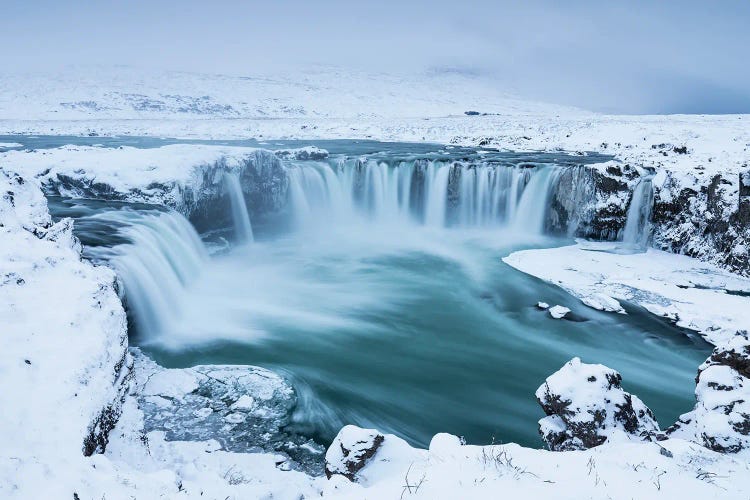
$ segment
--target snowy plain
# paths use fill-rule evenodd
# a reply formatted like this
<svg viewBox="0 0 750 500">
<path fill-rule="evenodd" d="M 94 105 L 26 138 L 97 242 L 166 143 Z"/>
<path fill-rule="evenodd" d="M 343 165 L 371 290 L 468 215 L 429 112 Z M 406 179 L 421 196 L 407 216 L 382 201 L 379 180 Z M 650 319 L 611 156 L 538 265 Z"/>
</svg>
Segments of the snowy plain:
<svg viewBox="0 0 750 500">
<path fill-rule="evenodd" d="M 130 372 L 124 312 L 113 287 L 114 274 L 80 259 L 80 248 L 65 221 L 52 225 L 39 185 L 56 173 L 91 175 L 123 192 L 158 182 L 192 183 L 197 167 L 223 159 L 238 162 L 254 150 L 219 146 L 178 145 L 145 150 L 70 146 L 44 151 L 0 152 L 2 233 L 0 267 L 4 348 L 0 377 L 14 388 L 2 395 L 0 489 L 2 496 L 21 498 L 290 498 L 486 498 L 553 495 L 562 498 L 746 498 L 750 489 L 750 464 L 745 456 L 716 453 L 688 440 L 670 439 L 661 443 L 610 442 L 587 451 L 552 452 L 515 446 L 464 446 L 455 436 L 437 435 L 428 450 L 418 450 L 389 434 L 372 461 L 360 471 L 358 485 L 338 475 L 328 480 L 278 468 L 279 456 L 225 452 L 214 442 L 168 442 L 160 432 L 145 433 L 137 402 L 138 370 Z M 146 77 L 125 68 L 104 74 L 0 75 L 0 134 L 121 135 L 217 139 L 350 138 L 493 146 L 511 150 L 596 151 L 615 155 L 615 163 L 630 163 L 659 172 L 668 172 L 696 186 L 716 173 L 735 175 L 744 169 L 750 156 L 750 116 L 605 116 L 565 107 L 530 103 L 500 92 L 475 77 L 450 73 L 401 77 L 344 72 L 335 68 L 321 68 L 301 74 L 244 78 L 183 74 L 159 74 Z M 574 247 L 518 252 L 504 259 L 512 266 L 559 285 L 592 307 L 619 312 L 618 300 L 629 301 L 697 331 L 715 345 L 730 342 L 734 331 L 750 327 L 746 297 L 717 290 L 750 291 L 748 280 L 690 258 L 654 251 L 631 255 L 607 253 L 605 247 L 582 242 Z M 119 400 L 121 392 L 129 392 L 104 455 L 82 456 L 80 445 L 99 409 Z M 170 397 L 181 397 L 178 383 L 190 375 L 176 371 L 167 387 Z M 689 154 L 675 154 L 674 147 L 687 147 Z"/>
</svg>

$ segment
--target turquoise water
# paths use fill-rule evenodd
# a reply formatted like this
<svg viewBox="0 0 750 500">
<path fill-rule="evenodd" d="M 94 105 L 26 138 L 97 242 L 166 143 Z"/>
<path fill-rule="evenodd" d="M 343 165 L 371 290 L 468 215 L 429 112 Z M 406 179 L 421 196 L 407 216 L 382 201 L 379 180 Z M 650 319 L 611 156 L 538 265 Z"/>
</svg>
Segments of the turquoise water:
<svg viewBox="0 0 750 500">
<path fill-rule="evenodd" d="M 405 233 L 371 230 L 358 236 L 302 234 L 233 250 L 230 254 L 215 258 L 191 289 L 192 297 L 186 325 L 221 318 L 211 339 L 204 338 L 206 327 L 197 328 L 198 339 L 187 328 L 163 339 L 135 338 L 160 363 L 173 368 L 203 363 L 236 363 L 258 365 L 281 371 L 293 381 L 301 400 L 294 419 L 296 428 L 327 443 L 343 424 L 352 423 L 394 433 L 424 447 L 436 432 L 448 432 L 463 436 L 471 443 L 510 442 L 540 446 L 535 421 L 543 415 L 532 394 L 545 378 L 575 355 L 585 362 L 605 364 L 623 373 L 625 388 L 637 394 L 652 408 L 663 427 L 692 407 L 695 370 L 708 354 L 709 346 L 633 307 L 627 316 L 597 312 L 585 307 L 559 289 L 509 268 L 499 258 L 520 245 L 508 244 L 500 233 L 490 235 L 459 231 L 431 231 L 421 228 Z M 571 307 L 584 321 L 554 320 L 534 306 L 539 300 Z M 543 239 L 530 246 L 552 245 L 562 243 Z"/>
</svg>

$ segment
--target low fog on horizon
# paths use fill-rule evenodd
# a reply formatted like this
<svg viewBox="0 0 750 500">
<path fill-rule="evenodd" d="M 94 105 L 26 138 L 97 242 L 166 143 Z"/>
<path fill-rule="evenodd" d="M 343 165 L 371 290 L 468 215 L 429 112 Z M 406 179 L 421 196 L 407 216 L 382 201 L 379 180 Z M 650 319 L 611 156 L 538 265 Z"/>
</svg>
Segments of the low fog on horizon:
<svg viewBox="0 0 750 500">
<path fill-rule="evenodd" d="M 244 2 L 237 0 L 132 2 L 128 3 L 42 0 L 37 2 L 3 2 L 0 41 L 5 49 L 0 72 L 51 71 L 72 65 L 126 65 L 149 70 L 158 69 L 241 75 L 261 74 L 283 68 L 321 64 L 400 73 L 447 69 L 489 79 L 521 97 L 612 113 L 750 113 L 750 66 L 746 64 L 750 33 L 746 28 L 750 15 L 750 2 L 646 1 L 622 2 L 552 1 L 396 2 L 389 0 L 368 4 L 339 1 Z"/>
</svg>

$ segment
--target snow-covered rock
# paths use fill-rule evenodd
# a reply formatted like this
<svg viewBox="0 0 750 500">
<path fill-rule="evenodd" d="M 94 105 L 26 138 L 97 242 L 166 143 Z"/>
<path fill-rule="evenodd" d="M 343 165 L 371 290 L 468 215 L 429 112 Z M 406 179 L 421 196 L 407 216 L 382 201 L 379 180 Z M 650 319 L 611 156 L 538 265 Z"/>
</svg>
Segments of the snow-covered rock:
<svg viewBox="0 0 750 500">
<path fill-rule="evenodd" d="M 715 451 L 750 455 L 750 336 L 746 331 L 739 332 L 731 341 L 716 349 L 699 370 L 695 392 L 697 401 L 694 409 L 680 418 L 667 432 L 677 437 L 693 440 Z"/>
<path fill-rule="evenodd" d="M 592 293 L 592 294 L 582 297 L 581 300 L 585 305 L 597 310 L 609 312 L 615 312 L 625 314 L 625 311 L 619 301 L 608 295 L 603 293 Z"/>
<path fill-rule="evenodd" d="M 363 429 L 352 425 L 348 425 L 341 429 L 326 453 L 325 460 L 325 473 L 328 478 L 336 474 L 342 475 L 352 481 L 356 480 L 358 472 L 367 465 L 368 461 L 374 457 L 384 440 L 384 436 L 374 429 Z"/>
<path fill-rule="evenodd" d="M 559 451 L 591 448 L 602 444 L 609 439 L 624 437 L 635 439 L 649 439 L 660 430 L 652 412 L 639 398 L 624 391 L 621 386 L 621 374 L 602 365 L 582 363 L 579 358 L 574 358 L 547 379 L 545 383 L 536 391 L 536 398 L 547 416 L 539 421 L 540 434 L 550 450 Z"/>
<path fill-rule="evenodd" d="M 550 308 L 550 306 L 548 303 L 540 301 L 540 302 L 537 303 L 536 307 L 541 310 L 546 310 Z"/>
<path fill-rule="evenodd" d="M 301 161 L 310 160 L 322 160 L 328 157 L 329 153 L 324 149 L 313 146 L 307 146 L 307 147 L 291 149 L 282 149 L 274 151 L 275 155 L 286 160 L 297 160 Z"/>
<path fill-rule="evenodd" d="M 548 311 L 550 316 L 554 319 L 560 319 L 565 318 L 567 314 L 572 311 L 568 308 L 560 305 L 556 305 L 549 308 Z"/>
</svg>

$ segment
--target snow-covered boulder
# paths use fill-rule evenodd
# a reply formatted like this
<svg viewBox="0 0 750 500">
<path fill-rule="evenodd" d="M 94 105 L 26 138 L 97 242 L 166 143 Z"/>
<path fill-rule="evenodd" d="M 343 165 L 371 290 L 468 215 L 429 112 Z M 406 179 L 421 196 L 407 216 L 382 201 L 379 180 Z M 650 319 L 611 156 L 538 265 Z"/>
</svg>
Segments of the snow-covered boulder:
<svg viewBox="0 0 750 500">
<path fill-rule="evenodd" d="M 548 309 L 550 316 L 554 319 L 564 319 L 567 314 L 572 311 L 568 308 L 560 305 L 556 305 Z"/>
<path fill-rule="evenodd" d="M 593 293 L 581 298 L 582 302 L 586 305 L 594 309 L 607 312 L 616 312 L 622 314 L 627 314 L 619 301 L 608 295 L 600 292 L 598 293 Z"/>
<path fill-rule="evenodd" d="M 329 478 L 336 474 L 343 475 L 352 481 L 356 481 L 358 472 L 365 467 L 369 460 L 373 458 L 384 441 L 385 437 L 377 431 L 372 429 L 364 429 L 351 425 L 347 425 L 340 430 L 327 452 L 325 458 L 325 474 Z"/>
<path fill-rule="evenodd" d="M 745 331 L 741 331 L 724 346 L 715 348 L 712 354 L 700 368 L 696 381 L 696 405 L 693 411 L 681 416 L 677 423 L 667 430 L 670 436 L 693 440 L 715 451 L 730 453 L 750 453 L 750 335 Z"/>
<path fill-rule="evenodd" d="M 536 391 L 536 397 L 547 416 L 539 421 L 539 432 L 550 450 L 557 451 L 584 449 L 595 447 L 614 437 L 622 437 L 638 439 L 648 439 L 660 430 L 652 412 L 639 398 L 624 391 L 621 386 L 621 374 L 601 364 L 587 364 L 575 357 L 547 379 Z"/>
</svg>

